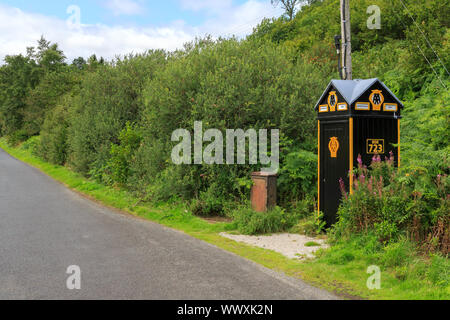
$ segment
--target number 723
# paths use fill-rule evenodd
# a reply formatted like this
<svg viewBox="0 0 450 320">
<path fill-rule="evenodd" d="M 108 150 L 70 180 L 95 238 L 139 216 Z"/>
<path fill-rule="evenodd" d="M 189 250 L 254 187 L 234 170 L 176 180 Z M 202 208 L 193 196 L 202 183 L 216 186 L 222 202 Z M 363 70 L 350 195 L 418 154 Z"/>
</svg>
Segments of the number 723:
<svg viewBox="0 0 450 320">
<path fill-rule="evenodd" d="M 367 154 L 384 154 L 384 140 L 382 139 L 368 139 L 367 142 Z"/>
</svg>

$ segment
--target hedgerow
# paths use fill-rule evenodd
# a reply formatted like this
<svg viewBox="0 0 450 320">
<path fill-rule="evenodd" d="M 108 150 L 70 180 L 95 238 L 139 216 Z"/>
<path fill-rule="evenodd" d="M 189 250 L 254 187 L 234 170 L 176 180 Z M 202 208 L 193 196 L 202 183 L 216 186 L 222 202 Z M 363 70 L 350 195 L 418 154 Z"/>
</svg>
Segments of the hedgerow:
<svg viewBox="0 0 450 320">
<path fill-rule="evenodd" d="M 301 9 L 291 22 L 283 18 L 262 21 L 247 39 L 199 39 L 174 52 L 155 51 L 119 58 L 109 62 L 93 56 L 86 61 L 81 57 L 68 64 L 59 46 L 43 39 L 25 55 L 8 56 L 0 69 L 0 135 L 7 137 L 11 144 L 18 144 L 33 136 L 42 136 L 32 140 L 33 150 L 47 161 L 67 166 L 88 177 L 132 191 L 144 201 L 183 200 L 197 215 L 224 215 L 249 199 L 250 173 L 261 169 L 261 165 L 176 165 L 171 162 L 172 131 L 181 128 L 193 131 L 194 121 L 202 121 L 204 129 L 280 129 L 280 166 L 278 182 L 279 200 L 278 220 L 286 212 L 300 219 L 315 209 L 317 182 L 316 117 L 313 106 L 331 78 L 339 78 L 333 36 L 339 33 L 339 0 L 315 1 Z M 379 77 L 405 104 L 402 122 L 402 168 L 398 170 L 382 165 L 391 175 L 385 175 L 380 195 L 371 195 L 368 184 L 372 176 L 372 189 L 380 176 L 375 169 L 361 174 L 365 177 L 355 194 L 344 200 L 340 210 L 340 220 L 334 232 L 343 236 L 353 233 L 374 232 L 380 241 L 389 245 L 404 237 L 413 240 L 425 250 L 446 252 L 443 235 L 448 232 L 448 217 L 449 133 L 449 85 L 447 67 L 450 59 L 449 1 L 431 0 L 426 2 L 408 1 L 409 13 L 400 4 L 387 0 L 377 0 L 385 18 L 381 30 L 366 29 L 368 0 L 354 0 L 352 6 L 354 78 Z M 311 215 L 301 229 L 321 230 L 321 223 Z M 433 44 L 431 49 L 421 35 L 422 31 Z M 421 47 L 430 64 L 418 53 L 417 46 Z M 410 14 L 418 21 L 421 31 L 412 22 Z"/>
</svg>

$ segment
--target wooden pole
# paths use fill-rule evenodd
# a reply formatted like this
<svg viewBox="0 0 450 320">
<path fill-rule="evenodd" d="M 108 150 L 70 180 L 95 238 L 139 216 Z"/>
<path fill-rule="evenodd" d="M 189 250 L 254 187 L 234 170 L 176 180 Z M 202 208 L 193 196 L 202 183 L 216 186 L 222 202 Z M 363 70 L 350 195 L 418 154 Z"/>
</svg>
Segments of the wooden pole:
<svg viewBox="0 0 450 320">
<path fill-rule="evenodd" d="M 352 59 L 351 55 L 352 51 L 351 42 L 351 28 L 350 5 L 350 0 L 340 0 L 341 6 L 341 17 L 342 47 L 343 45 L 342 52 L 342 63 L 344 78 L 346 80 L 352 80 Z"/>
</svg>

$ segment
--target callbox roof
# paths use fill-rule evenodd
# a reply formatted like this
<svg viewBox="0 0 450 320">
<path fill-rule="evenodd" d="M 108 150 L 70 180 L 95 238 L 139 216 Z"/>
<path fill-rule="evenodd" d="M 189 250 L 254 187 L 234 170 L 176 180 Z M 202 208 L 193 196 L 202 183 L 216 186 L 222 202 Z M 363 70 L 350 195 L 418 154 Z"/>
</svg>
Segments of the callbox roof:
<svg viewBox="0 0 450 320">
<path fill-rule="evenodd" d="M 397 102 L 402 109 L 404 107 L 401 101 L 390 91 L 388 87 L 377 78 L 362 80 L 361 79 L 351 80 L 332 80 L 314 108 L 317 110 L 320 104 L 320 103 L 329 91 L 332 86 L 341 94 L 350 107 L 354 103 L 368 90 L 377 82 L 383 86 L 386 91 L 388 91 Z"/>
</svg>

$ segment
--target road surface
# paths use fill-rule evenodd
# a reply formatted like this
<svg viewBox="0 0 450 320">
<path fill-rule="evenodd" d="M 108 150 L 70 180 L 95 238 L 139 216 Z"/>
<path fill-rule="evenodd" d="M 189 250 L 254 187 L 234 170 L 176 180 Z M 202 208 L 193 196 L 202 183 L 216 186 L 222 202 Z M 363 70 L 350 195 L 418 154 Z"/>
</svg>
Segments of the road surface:
<svg viewBox="0 0 450 320">
<path fill-rule="evenodd" d="M 336 299 L 334 295 L 310 286 L 297 279 L 290 278 L 267 269 L 247 260 L 174 230 L 146 221 L 129 216 L 101 206 L 76 194 L 37 170 L 11 157 L 0 149 L 0 299 L 175 299 L 207 299 Z M 80 266 L 81 274 L 81 290 L 71 290 L 67 289 L 67 280 L 71 275 L 66 273 L 68 266 Z"/>
</svg>

